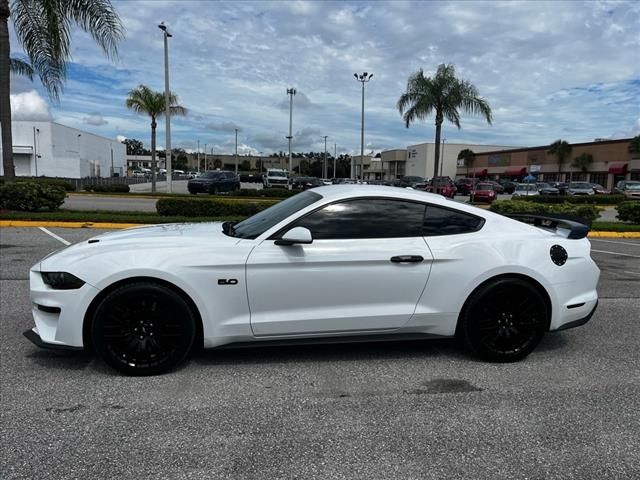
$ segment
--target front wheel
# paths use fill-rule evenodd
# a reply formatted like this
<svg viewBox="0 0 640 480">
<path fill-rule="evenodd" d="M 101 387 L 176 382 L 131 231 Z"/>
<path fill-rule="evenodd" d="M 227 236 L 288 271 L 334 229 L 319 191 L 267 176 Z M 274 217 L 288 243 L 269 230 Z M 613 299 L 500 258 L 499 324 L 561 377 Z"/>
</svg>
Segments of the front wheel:
<svg viewBox="0 0 640 480">
<path fill-rule="evenodd" d="M 515 278 L 503 278 L 488 283 L 472 294 L 465 307 L 460 319 L 460 333 L 467 347 L 481 358 L 496 362 L 509 362 L 521 360 L 531 353 L 540 342 L 547 328 L 549 314 L 545 300 L 539 292 L 526 281 Z"/>
<path fill-rule="evenodd" d="M 107 364 L 124 374 L 137 376 L 161 374 L 170 370 L 186 359 L 193 345 L 196 334 L 196 320 L 194 314 L 180 295 L 166 286 L 149 282 L 136 282 L 118 288 L 107 295 L 97 307 L 91 330 L 93 346 Z"/>
</svg>

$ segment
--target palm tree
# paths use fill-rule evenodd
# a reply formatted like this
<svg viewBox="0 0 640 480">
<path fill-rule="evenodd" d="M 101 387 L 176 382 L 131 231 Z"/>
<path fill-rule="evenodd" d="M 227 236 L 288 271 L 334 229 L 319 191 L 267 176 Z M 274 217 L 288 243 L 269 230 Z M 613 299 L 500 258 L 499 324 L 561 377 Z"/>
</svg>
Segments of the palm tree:
<svg viewBox="0 0 640 480">
<path fill-rule="evenodd" d="M 475 154 L 472 150 L 468 149 L 464 149 L 459 152 L 457 159 L 460 160 L 464 160 L 464 163 L 467 169 L 467 178 L 469 169 L 473 164 L 474 159 L 475 161 Z"/>
<path fill-rule="evenodd" d="M 585 152 L 578 156 L 574 158 L 571 164 L 572 167 L 580 169 L 583 172 L 587 172 L 589 166 L 593 161 L 593 155 Z"/>
<path fill-rule="evenodd" d="M 628 150 L 632 157 L 633 158 L 637 158 L 635 157 L 640 156 L 640 135 L 636 135 L 636 136 L 632 138 L 629 145 Z"/>
<path fill-rule="evenodd" d="M 156 192 L 156 178 L 157 174 L 156 155 L 156 118 L 165 112 L 165 94 L 162 92 L 156 92 L 144 85 L 139 85 L 138 87 L 130 91 L 126 100 L 126 107 L 137 113 L 145 114 L 151 117 L 151 144 L 152 166 L 152 192 Z M 172 92 L 170 92 L 169 100 L 170 104 L 170 116 L 187 115 L 187 109 L 179 105 L 177 96 Z"/>
<path fill-rule="evenodd" d="M 425 77 L 422 69 L 409 77 L 406 92 L 398 99 L 397 106 L 408 129 L 412 122 L 424 119 L 434 113 L 436 130 L 435 137 L 434 168 L 434 176 L 438 175 L 438 164 L 442 123 L 446 118 L 460 129 L 460 110 L 471 114 L 484 116 L 489 125 L 492 121 L 492 111 L 487 101 L 479 95 L 477 88 L 469 81 L 456 78 L 454 65 L 440 64 L 434 77 Z"/>
<path fill-rule="evenodd" d="M 558 173 L 560 174 L 562 170 L 562 167 L 566 159 L 570 154 L 572 149 L 571 145 L 565 140 L 558 139 L 549 146 L 547 153 L 551 154 L 556 156 L 558 160 Z"/>
<path fill-rule="evenodd" d="M 13 0 L 10 8 L 8 0 L 0 0 L 0 127 L 2 131 L 2 142 L 4 177 L 11 182 L 15 175 L 13 160 L 11 126 L 10 91 L 10 72 L 31 76 L 36 72 L 52 99 L 57 100 L 66 78 L 66 64 L 70 57 L 70 35 L 72 27 L 76 26 L 90 34 L 109 59 L 117 57 L 117 45 L 124 36 L 123 25 L 109 0 Z M 16 35 L 28 58 L 29 63 L 10 57 L 8 20 L 11 15 Z"/>
</svg>

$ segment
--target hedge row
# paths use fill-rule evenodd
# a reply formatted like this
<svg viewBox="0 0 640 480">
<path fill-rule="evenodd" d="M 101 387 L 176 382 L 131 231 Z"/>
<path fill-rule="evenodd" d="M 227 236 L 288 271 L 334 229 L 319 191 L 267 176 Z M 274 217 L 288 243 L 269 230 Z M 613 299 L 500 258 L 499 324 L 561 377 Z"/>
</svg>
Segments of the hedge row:
<svg viewBox="0 0 640 480">
<path fill-rule="evenodd" d="M 117 193 L 129 193 L 130 189 L 129 185 L 125 184 L 99 184 L 95 185 L 93 184 L 89 184 L 84 186 L 84 190 L 88 192 L 94 192 Z"/>
<path fill-rule="evenodd" d="M 547 204 L 561 204 L 566 203 L 575 204 L 608 205 L 616 205 L 625 200 L 625 195 L 611 195 L 538 195 L 523 197 L 519 197 L 518 200 Z"/>
<path fill-rule="evenodd" d="M 618 213 L 616 217 L 620 220 L 626 222 L 630 222 L 636 224 L 640 224 L 640 201 L 629 201 L 620 203 L 616 208 Z"/>
<path fill-rule="evenodd" d="M 35 183 L 57 187 L 61 188 L 66 191 L 75 191 L 75 186 L 68 181 L 60 179 L 38 178 L 19 178 L 15 178 L 15 183 Z M 0 181 L 0 185 L 5 183 L 5 179 L 3 177 Z"/>
<path fill-rule="evenodd" d="M 590 221 L 596 220 L 599 216 L 599 208 L 592 205 L 578 205 L 566 203 L 560 204 L 543 204 L 520 200 L 504 200 L 495 202 L 490 207 L 491 211 L 504 215 L 520 213 L 531 214 L 556 214 L 569 215 L 583 218 Z"/>
<path fill-rule="evenodd" d="M 156 208 L 159 215 L 166 216 L 214 217 L 239 216 L 251 216 L 277 203 L 276 201 L 235 201 L 226 199 L 214 198 L 205 198 L 201 199 L 191 198 L 160 198 L 156 204 Z"/>
<path fill-rule="evenodd" d="M 58 186 L 49 185 L 43 182 L 18 182 L 0 185 L 0 209 L 16 210 L 21 211 L 35 211 L 46 210 L 53 211 L 59 208 L 64 202 L 66 195 L 65 190 Z"/>
<path fill-rule="evenodd" d="M 287 198 L 296 194 L 299 193 L 299 190 L 290 190 L 286 188 L 269 188 L 265 189 L 242 189 L 238 191 L 231 194 L 232 196 L 236 197 L 249 197 L 258 198 L 262 197 L 269 198 Z"/>
</svg>

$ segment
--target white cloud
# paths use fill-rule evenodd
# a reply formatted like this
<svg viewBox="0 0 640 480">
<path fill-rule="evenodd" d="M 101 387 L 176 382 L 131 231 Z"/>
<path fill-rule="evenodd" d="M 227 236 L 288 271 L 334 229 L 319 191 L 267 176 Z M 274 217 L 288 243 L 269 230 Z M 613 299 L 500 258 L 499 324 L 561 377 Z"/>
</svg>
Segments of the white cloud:
<svg viewBox="0 0 640 480">
<path fill-rule="evenodd" d="M 102 126 L 108 124 L 108 121 L 105 120 L 103 116 L 97 113 L 91 113 L 90 115 L 83 118 L 83 122 L 90 125 L 97 126 Z"/>
<path fill-rule="evenodd" d="M 50 120 L 51 116 L 48 104 L 39 94 L 35 89 L 27 92 L 12 94 L 10 96 L 12 115 L 12 120 Z"/>
<path fill-rule="evenodd" d="M 122 135 L 117 135 L 116 137 L 117 141 L 122 143 L 123 142 L 128 139 L 126 138 L 128 137 L 126 137 Z"/>
</svg>

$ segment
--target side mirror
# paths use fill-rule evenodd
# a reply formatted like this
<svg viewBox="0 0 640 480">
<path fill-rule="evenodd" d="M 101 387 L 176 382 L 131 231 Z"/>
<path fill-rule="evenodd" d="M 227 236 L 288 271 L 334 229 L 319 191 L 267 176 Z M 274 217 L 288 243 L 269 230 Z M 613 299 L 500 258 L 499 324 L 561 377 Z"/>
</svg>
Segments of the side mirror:
<svg viewBox="0 0 640 480">
<path fill-rule="evenodd" d="M 313 241 L 311 231 L 304 227 L 295 227 L 290 230 L 284 233 L 281 238 L 275 241 L 275 245 L 286 246 L 290 246 L 298 244 L 311 244 Z"/>
</svg>

